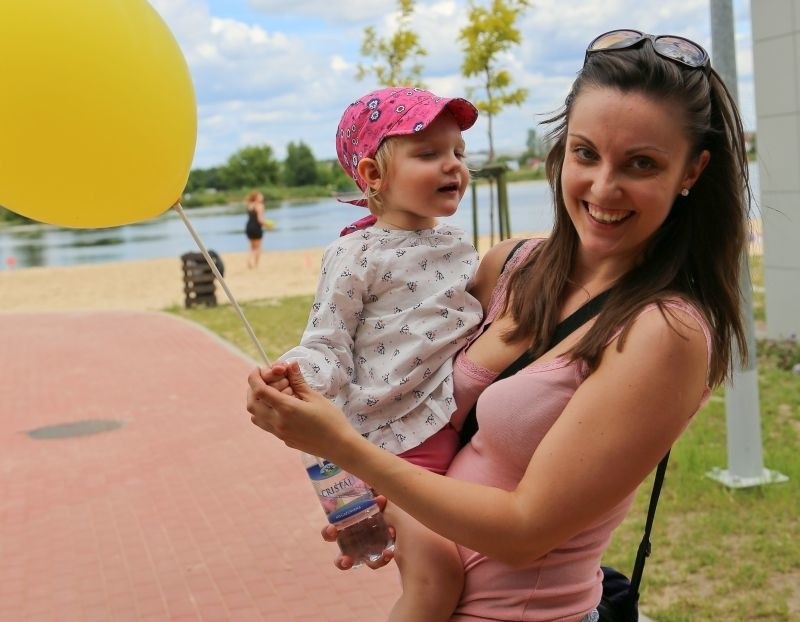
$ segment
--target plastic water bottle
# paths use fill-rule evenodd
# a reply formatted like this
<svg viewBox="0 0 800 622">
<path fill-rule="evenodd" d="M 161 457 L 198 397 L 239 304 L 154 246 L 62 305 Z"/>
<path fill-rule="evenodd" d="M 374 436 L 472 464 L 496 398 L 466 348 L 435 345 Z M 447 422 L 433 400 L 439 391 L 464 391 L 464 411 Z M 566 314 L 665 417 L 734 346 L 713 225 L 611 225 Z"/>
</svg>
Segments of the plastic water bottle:
<svg viewBox="0 0 800 622">
<path fill-rule="evenodd" d="M 338 530 L 337 542 L 343 554 L 349 556 L 356 567 L 367 561 L 378 561 L 385 550 L 393 550 L 394 543 L 371 489 L 366 483 L 327 460 L 303 453 L 302 457 L 305 468 L 330 523 L 336 526 Z"/>
</svg>

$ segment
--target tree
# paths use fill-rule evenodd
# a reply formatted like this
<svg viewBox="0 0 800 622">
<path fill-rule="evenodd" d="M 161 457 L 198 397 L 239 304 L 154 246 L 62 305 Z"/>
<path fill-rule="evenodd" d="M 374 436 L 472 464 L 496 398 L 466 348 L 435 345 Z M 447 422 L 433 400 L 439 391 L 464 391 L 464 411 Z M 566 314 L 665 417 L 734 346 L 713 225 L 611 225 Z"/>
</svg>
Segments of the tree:
<svg viewBox="0 0 800 622">
<path fill-rule="evenodd" d="M 192 169 L 189 175 L 185 191 L 190 193 L 205 189 L 223 190 L 227 189 L 227 184 L 224 178 L 223 168 L 219 167 L 214 167 L 206 169 Z"/>
<path fill-rule="evenodd" d="M 359 190 L 351 176 L 346 173 L 336 159 L 318 162 L 317 168 L 318 180 L 318 184 L 329 187 L 332 191 L 339 192 L 356 192 Z"/>
<path fill-rule="evenodd" d="M 230 156 L 223 170 L 223 176 L 228 189 L 247 188 L 254 188 L 266 185 L 275 185 L 278 179 L 279 171 L 279 163 L 274 159 L 272 148 L 266 144 L 261 146 L 248 146 L 241 149 Z"/>
<path fill-rule="evenodd" d="M 362 56 L 376 59 L 371 65 L 358 65 L 356 77 L 361 80 L 373 73 L 380 84 L 386 86 L 398 85 L 424 87 L 421 81 L 422 64 L 415 62 L 406 69 L 405 64 L 427 54 L 419 43 L 418 35 L 410 29 L 410 22 L 414 9 L 414 0 L 398 0 L 398 28 L 389 38 L 379 38 L 373 26 L 365 27 L 361 51 Z"/>
<path fill-rule="evenodd" d="M 526 149 L 532 156 L 539 156 L 543 155 L 545 150 L 543 141 L 537 133 L 535 129 L 529 129 L 526 144 Z"/>
<path fill-rule="evenodd" d="M 526 149 L 518 160 L 520 166 L 524 166 L 531 158 L 541 159 L 545 159 L 548 149 L 548 143 L 545 137 L 538 134 L 535 129 L 529 129 L 526 144 Z"/>
<path fill-rule="evenodd" d="M 301 186 L 317 184 L 319 180 L 317 165 L 316 161 L 310 148 L 302 142 L 297 143 L 291 142 L 287 146 L 287 157 L 284 163 L 283 172 L 283 177 L 284 181 L 287 186 Z"/>
<path fill-rule="evenodd" d="M 462 64 L 462 74 L 467 78 L 480 77 L 486 99 L 473 101 L 477 108 L 488 117 L 489 161 L 494 160 L 493 127 L 493 118 L 508 105 L 521 105 L 527 97 L 527 90 L 523 88 L 512 89 L 512 78 L 508 70 L 499 67 L 500 55 L 521 42 L 521 34 L 515 24 L 519 16 L 529 5 L 528 0 L 492 0 L 490 9 L 485 8 L 470 2 L 469 23 L 460 31 L 459 38 L 463 45 L 464 57 Z"/>
</svg>

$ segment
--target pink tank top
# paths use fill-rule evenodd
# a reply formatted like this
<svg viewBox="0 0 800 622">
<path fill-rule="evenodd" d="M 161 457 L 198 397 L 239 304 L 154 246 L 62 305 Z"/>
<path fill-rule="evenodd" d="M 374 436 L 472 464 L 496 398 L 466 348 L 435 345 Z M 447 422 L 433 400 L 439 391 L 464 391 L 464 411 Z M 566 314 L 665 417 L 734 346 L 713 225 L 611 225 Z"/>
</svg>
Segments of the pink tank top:
<svg viewBox="0 0 800 622">
<path fill-rule="evenodd" d="M 456 359 L 454 375 L 455 395 L 458 406 L 456 413 L 463 417 L 477 398 L 478 431 L 470 443 L 456 456 L 448 472 L 448 476 L 509 490 L 514 489 L 522 477 L 536 448 L 587 375 L 586 365 L 562 357 L 543 363 L 530 365 L 513 376 L 491 384 L 496 374 L 471 362 L 463 350 Z M 459 547 L 466 574 L 464 591 L 452 621 L 490 620 L 566 622 L 579 620 L 598 604 L 602 590 L 600 560 L 614 530 L 627 514 L 634 497 L 633 493 L 588 529 L 556 548 L 527 568 L 515 569 L 486 557 L 465 547 Z M 498 281 L 487 312 L 487 322 L 496 317 L 504 298 L 509 274 L 539 241 L 531 240 L 517 252 Z M 711 347 L 710 332 L 701 314 L 686 302 L 675 300 L 667 305 L 683 310 L 695 318 L 705 334 L 709 353 Z M 711 391 L 707 388 L 698 399 L 698 410 Z M 643 313 L 658 308 L 653 305 L 643 309 Z"/>
</svg>

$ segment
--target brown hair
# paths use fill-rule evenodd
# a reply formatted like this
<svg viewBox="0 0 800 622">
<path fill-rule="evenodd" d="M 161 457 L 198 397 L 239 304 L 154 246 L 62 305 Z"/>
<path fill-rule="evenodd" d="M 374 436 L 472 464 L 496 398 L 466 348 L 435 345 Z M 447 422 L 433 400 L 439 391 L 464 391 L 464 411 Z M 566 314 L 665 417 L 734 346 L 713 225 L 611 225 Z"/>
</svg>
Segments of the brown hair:
<svg viewBox="0 0 800 622">
<path fill-rule="evenodd" d="M 568 354 L 574 359 L 584 359 L 592 369 L 596 367 L 605 346 L 620 327 L 624 328 L 617 347 L 621 350 L 631 323 L 644 306 L 655 302 L 666 317 L 665 299 L 679 297 L 693 303 L 704 313 L 712 328 L 712 347 L 709 382 L 713 387 L 723 382 L 731 371 L 733 338 L 744 362 L 748 353 L 740 309 L 740 262 L 745 248 L 750 199 L 746 150 L 743 130 L 736 104 L 717 73 L 686 68 L 657 56 L 649 44 L 639 48 L 592 54 L 577 77 L 561 111 L 544 122 L 555 125 L 550 135 L 554 142 L 545 164 L 554 203 L 555 219 L 552 233 L 511 276 L 507 292 L 514 292 L 514 298 L 505 302 L 517 327 L 503 337 L 507 342 L 530 337 L 533 356 L 543 355 L 558 319 L 561 299 L 568 281 L 579 239 L 567 213 L 561 188 L 561 178 L 569 120 L 573 103 L 585 88 L 610 88 L 626 93 L 637 92 L 655 101 L 667 101 L 685 120 L 685 133 L 691 145 L 691 158 L 708 149 L 711 158 L 687 197 L 678 196 L 665 222 L 647 243 L 643 260 L 616 282 L 597 321 Z"/>
</svg>

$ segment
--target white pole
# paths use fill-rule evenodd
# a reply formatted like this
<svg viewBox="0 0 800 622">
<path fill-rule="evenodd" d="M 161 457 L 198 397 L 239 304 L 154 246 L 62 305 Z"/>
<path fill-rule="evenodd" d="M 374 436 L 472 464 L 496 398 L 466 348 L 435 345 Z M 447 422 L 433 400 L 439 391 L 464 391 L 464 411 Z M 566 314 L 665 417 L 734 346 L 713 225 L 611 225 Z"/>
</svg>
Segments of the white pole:
<svg viewBox="0 0 800 622">
<path fill-rule="evenodd" d="M 752 303 L 752 288 L 747 249 L 741 259 L 741 287 L 743 319 L 749 353 L 747 362 L 742 366 L 738 365 L 739 349 L 734 345 L 735 369 L 725 391 L 727 437 L 728 469 L 716 467 L 706 475 L 731 488 L 738 488 L 787 481 L 785 476 L 765 468 L 763 463 L 757 369 L 755 363 L 756 342 Z M 738 92 L 732 0 L 710 0 L 711 21 L 712 58 L 714 68 L 720 75 L 738 104 Z"/>
</svg>

